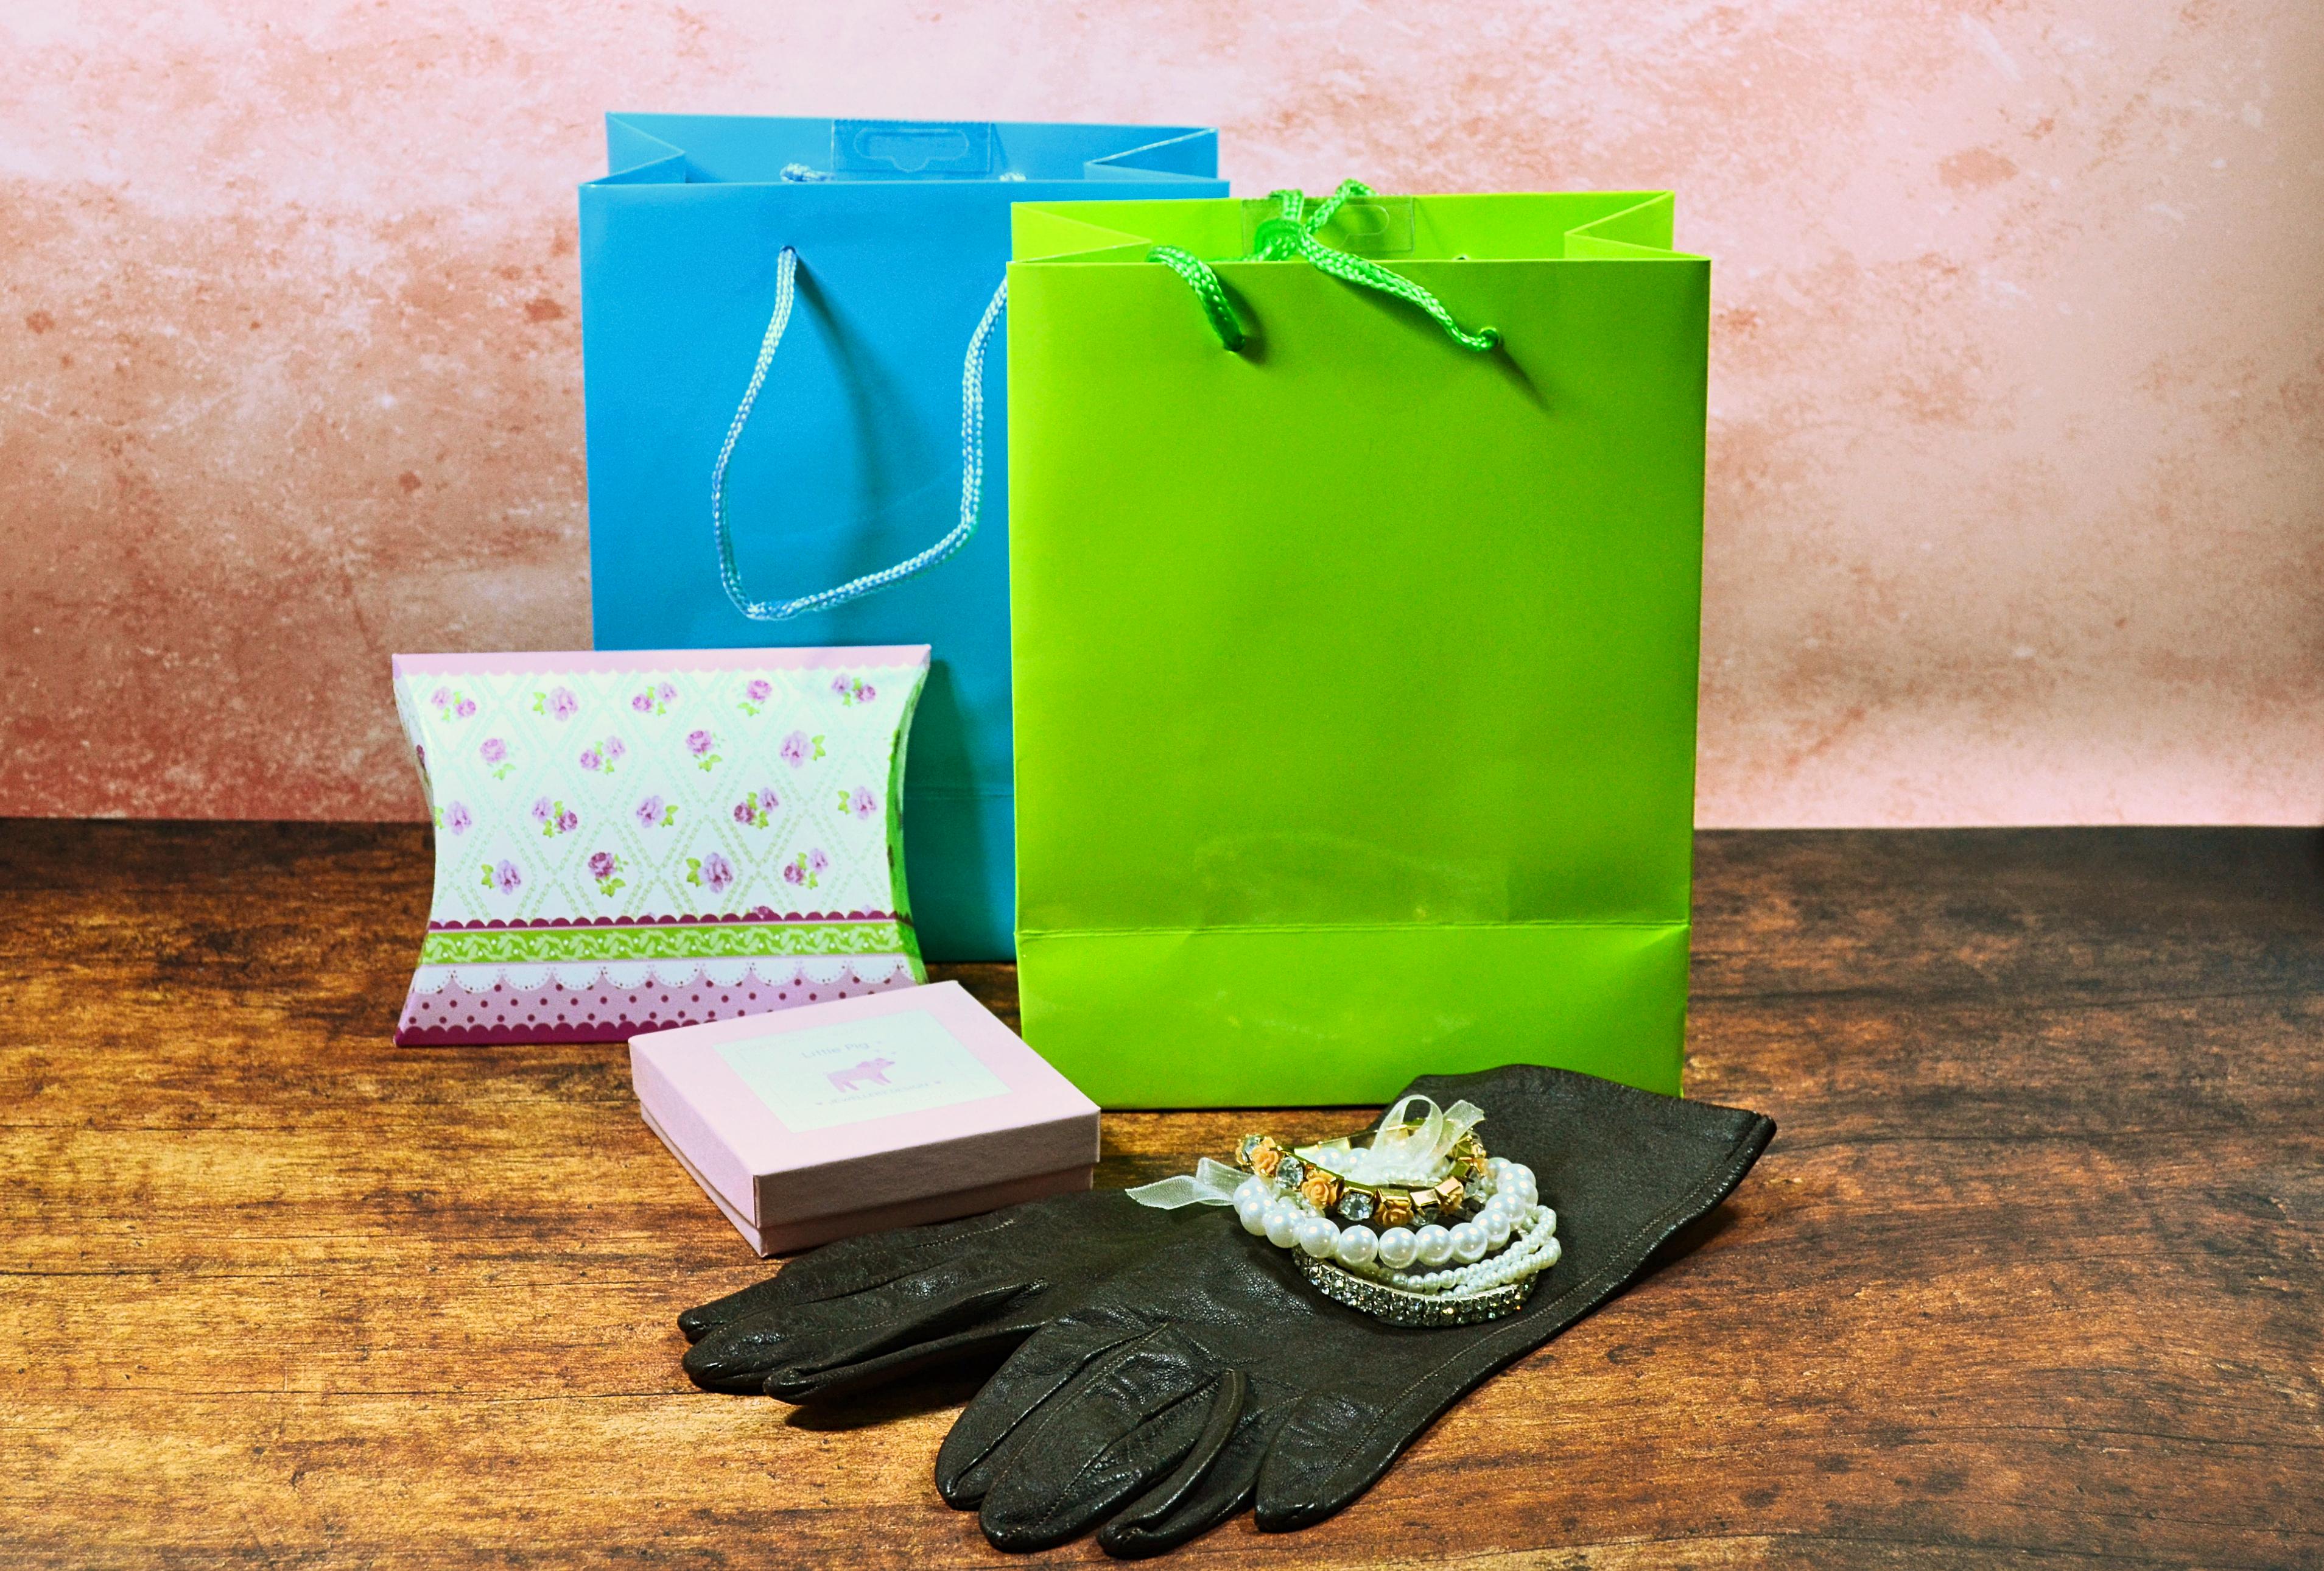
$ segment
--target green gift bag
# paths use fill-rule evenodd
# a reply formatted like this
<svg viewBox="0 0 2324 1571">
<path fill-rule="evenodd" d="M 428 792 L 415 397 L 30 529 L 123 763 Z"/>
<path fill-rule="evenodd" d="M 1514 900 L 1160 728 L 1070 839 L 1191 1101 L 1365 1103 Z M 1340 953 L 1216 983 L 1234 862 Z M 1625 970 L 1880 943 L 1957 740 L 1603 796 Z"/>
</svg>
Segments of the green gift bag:
<svg viewBox="0 0 2324 1571">
<path fill-rule="evenodd" d="M 1009 419 L 1020 984 L 1027 1040 L 1105 1106 L 1380 1103 L 1414 1074 L 1544 1062 L 1674 1094 L 1680 1087 L 1687 980 L 1710 263 L 1673 251 L 1667 192 L 1379 197 L 1351 184 L 1333 198 L 1019 204 L 1010 272 Z"/>
</svg>

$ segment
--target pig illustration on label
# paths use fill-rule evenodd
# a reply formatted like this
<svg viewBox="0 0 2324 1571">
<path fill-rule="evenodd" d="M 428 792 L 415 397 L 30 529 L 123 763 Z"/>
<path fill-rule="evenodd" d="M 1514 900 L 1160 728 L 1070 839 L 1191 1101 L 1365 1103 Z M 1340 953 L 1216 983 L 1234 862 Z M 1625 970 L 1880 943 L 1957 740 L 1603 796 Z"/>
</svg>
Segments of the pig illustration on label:
<svg viewBox="0 0 2324 1571">
<path fill-rule="evenodd" d="M 827 1078 L 836 1091 L 844 1093 L 854 1091 L 867 1086 L 887 1086 L 886 1070 L 894 1067 L 892 1061 L 883 1057 L 875 1057 L 862 1061 L 850 1068 L 827 1072 Z"/>
</svg>

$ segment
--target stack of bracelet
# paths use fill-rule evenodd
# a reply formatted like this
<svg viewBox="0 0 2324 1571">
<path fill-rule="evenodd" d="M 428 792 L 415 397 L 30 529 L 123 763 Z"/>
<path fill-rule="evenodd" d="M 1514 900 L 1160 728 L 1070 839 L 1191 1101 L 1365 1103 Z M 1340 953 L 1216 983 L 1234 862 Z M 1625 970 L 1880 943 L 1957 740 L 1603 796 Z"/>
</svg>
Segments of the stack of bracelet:
<svg viewBox="0 0 2324 1571">
<path fill-rule="evenodd" d="M 1381 1317 L 1409 1325 L 1463 1324 L 1504 1316 L 1526 1303 L 1536 1278 L 1561 1258 L 1555 1212 L 1540 1204 L 1536 1177 L 1526 1165 L 1488 1156 L 1472 1132 L 1462 1134 L 1431 1180 L 1416 1187 L 1356 1183 L 1317 1164 L 1323 1147 L 1295 1155 L 1267 1135 L 1250 1135 L 1240 1142 L 1235 1164 L 1251 1174 L 1232 1194 L 1244 1229 L 1295 1253 L 1305 1276 L 1328 1295 Z"/>
</svg>

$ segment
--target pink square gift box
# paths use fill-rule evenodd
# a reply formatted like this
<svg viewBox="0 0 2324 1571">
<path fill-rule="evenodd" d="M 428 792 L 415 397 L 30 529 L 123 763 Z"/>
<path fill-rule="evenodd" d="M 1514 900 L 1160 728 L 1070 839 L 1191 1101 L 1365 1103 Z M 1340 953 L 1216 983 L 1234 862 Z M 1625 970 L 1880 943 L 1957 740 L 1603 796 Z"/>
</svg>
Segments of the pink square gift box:
<svg viewBox="0 0 2324 1571">
<path fill-rule="evenodd" d="M 853 1234 L 958 1217 L 1089 1186 L 1099 1147 L 1099 1108 L 954 982 L 944 982 L 641 1035 L 630 1040 L 632 1077 L 644 1120 L 760 1255 L 791 1252 Z"/>
</svg>

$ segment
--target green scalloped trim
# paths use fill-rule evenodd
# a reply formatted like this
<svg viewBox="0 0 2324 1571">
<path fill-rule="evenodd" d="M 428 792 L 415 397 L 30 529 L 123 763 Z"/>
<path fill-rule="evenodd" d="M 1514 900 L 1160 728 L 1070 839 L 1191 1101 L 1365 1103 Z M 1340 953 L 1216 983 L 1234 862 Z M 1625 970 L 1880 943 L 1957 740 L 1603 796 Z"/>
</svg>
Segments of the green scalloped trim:
<svg viewBox="0 0 2324 1571">
<path fill-rule="evenodd" d="M 821 923 L 662 925 L 494 929 L 428 933 L 420 959 L 422 965 L 470 965 L 868 955 L 910 953 L 909 940 L 900 925 L 889 919 Z"/>
</svg>

